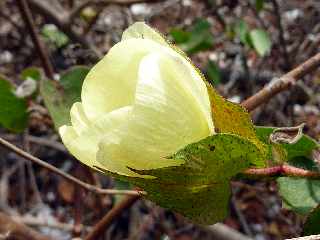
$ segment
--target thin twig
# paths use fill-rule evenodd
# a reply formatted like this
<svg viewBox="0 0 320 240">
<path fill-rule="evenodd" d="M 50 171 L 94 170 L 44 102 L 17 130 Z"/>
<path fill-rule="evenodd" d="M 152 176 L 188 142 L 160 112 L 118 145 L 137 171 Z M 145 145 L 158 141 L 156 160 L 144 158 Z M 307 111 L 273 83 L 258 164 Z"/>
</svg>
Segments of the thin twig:
<svg viewBox="0 0 320 240">
<path fill-rule="evenodd" d="M 30 135 L 26 135 L 28 136 L 25 136 L 26 140 L 33 144 L 43 146 L 54 149 L 61 152 L 67 152 L 67 151 L 64 145 L 61 143 L 52 139 L 47 139 L 44 137 L 39 137 Z M 3 134 L 2 136 L 5 140 L 10 141 L 16 141 L 17 136 L 13 134 Z"/>
<path fill-rule="evenodd" d="M 93 228 L 91 232 L 83 239 L 86 240 L 94 240 L 98 239 L 109 225 L 113 222 L 113 220 L 119 216 L 120 216 L 123 211 L 124 210 L 132 206 L 140 197 L 141 196 L 138 195 L 134 196 L 128 196 L 117 205 L 110 210 Z"/>
<path fill-rule="evenodd" d="M 50 164 L 49 164 L 42 160 L 24 151 L 3 139 L 4 138 L 0 138 L 0 145 L 14 152 L 18 155 L 32 162 L 37 164 L 58 175 L 80 186 L 86 190 L 97 194 L 110 194 L 129 195 L 138 196 L 143 195 L 146 193 L 142 191 L 127 190 L 105 189 L 100 188 L 81 181 L 78 179 L 69 174 L 64 172 Z"/>
<path fill-rule="evenodd" d="M 249 111 L 253 110 L 264 103 L 268 101 L 277 94 L 281 92 L 290 88 L 297 81 L 302 77 L 314 70 L 320 66 L 320 52 L 300 65 L 278 79 L 274 80 L 261 90 L 240 104 Z"/>
<path fill-rule="evenodd" d="M 50 62 L 48 53 L 45 48 L 44 48 L 36 30 L 35 24 L 28 4 L 26 0 L 16 0 L 20 11 L 23 18 L 28 28 L 33 42 L 35 46 L 46 74 L 49 79 L 54 79 L 54 71 L 52 66 Z"/>
</svg>

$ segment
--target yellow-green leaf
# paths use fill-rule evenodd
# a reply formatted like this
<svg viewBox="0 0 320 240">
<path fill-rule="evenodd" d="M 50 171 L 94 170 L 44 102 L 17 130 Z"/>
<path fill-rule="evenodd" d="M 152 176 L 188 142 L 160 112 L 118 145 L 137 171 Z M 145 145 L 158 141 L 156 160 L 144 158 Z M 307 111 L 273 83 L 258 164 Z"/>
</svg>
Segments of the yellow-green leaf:
<svg viewBox="0 0 320 240">
<path fill-rule="evenodd" d="M 243 107 L 238 104 L 234 103 L 228 101 L 218 94 L 214 88 L 207 84 L 212 110 L 213 120 L 216 132 L 221 133 L 228 133 L 237 135 L 251 142 L 260 150 L 262 155 L 267 156 L 267 146 L 259 140 L 249 114 Z M 265 161 L 262 159 L 258 160 L 254 160 L 253 164 L 259 167 L 262 167 L 266 165 Z"/>
<path fill-rule="evenodd" d="M 231 178 L 245 169 L 251 166 L 253 162 L 259 162 L 263 160 L 263 156 L 258 148 L 248 140 L 232 134 L 216 134 L 200 141 L 187 146 L 169 158 L 178 159 L 182 159 L 185 163 L 179 166 L 162 168 L 150 170 L 140 170 L 130 169 L 140 174 L 152 176 L 152 179 L 145 179 L 141 178 L 127 177 L 108 172 L 107 173 L 125 181 L 129 181 L 145 190 L 148 198 L 156 202 L 161 206 L 178 212 L 197 223 L 204 224 L 212 224 L 222 220 L 226 217 L 228 210 L 228 201 L 230 194 L 229 182 Z M 106 170 L 96 167 L 102 171 Z"/>
</svg>

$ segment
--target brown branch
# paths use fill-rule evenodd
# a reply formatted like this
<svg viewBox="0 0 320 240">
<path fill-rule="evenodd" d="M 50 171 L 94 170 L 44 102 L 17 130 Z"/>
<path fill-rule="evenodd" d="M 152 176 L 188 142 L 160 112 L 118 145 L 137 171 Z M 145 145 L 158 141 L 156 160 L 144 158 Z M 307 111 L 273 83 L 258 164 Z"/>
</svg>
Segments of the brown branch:
<svg viewBox="0 0 320 240">
<path fill-rule="evenodd" d="M 1 145 L 7 149 L 14 152 L 18 155 L 32 162 L 37 164 L 46 169 L 58 175 L 83 188 L 88 191 L 98 194 L 112 194 L 129 195 L 138 196 L 143 195 L 146 193 L 142 191 L 127 190 L 105 189 L 100 188 L 90 184 L 84 182 L 76 178 L 69 174 L 64 172 L 50 164 L 24 151 L 3 139 L 1 137 L 0 139 L 0 145 Z"/>
<path fill-rule="evenodd" d="M 300 65 L 281 77 L 277 79 L 272 81 L 265 87 L 257 93 L 244 101 L 240 104 L 249 111 L 253 110 L 264 103 L 268 101 L 277 94 L 283 91 L 288 89 L 292 86 L 302 77 L 314 70 L 320 66 L 320 52 Z"/>
<path fill-rule="evenodd" d="M 117 205 L 110 210 L 93 228 L 91 232 L 83 239 L 86 240 L 94 240 L 98 239 L 98 237 L 102 235 L 106 228 L 112 223 L 114 219 L 121 215 L 122 211 L 132 206 L 140 197 L 141 196 L 137 195 L 135 196 L 128 196 Z"/>
<path fill-rule="evenodd" d="M 43 235 L 32 229 L 23 224 L 16 221 L 7 215 L 3 213 L 0 212 L 0 239 L 5 239 L 26 240 L 24 239 L 33 240 L 49 240 L 52 239 L 48 237 Z"/>
<path fill-rule="evenodd" d="M 29 6 L 26 0 L 16 0 L 21 14 L 27 26 L 31 36 L 33 42 L 35 46 L 42 63 L 44 69 L 47 77 L 50 79 L 54 79 L 54 71 L 52 66 L 50 62 L 48 53 L 44 47 L 38 35 Z"/>
</svg>

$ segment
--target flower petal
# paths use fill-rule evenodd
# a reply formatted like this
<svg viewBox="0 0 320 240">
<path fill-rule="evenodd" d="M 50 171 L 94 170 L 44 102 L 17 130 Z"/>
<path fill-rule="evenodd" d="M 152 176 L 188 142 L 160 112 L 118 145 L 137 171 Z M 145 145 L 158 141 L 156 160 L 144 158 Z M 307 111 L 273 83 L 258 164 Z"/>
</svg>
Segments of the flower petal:
<svg viewBox="0 0 320 240">
<path fill-rule="evenodd" d="M 212 133 L 206 115 L 199 106 L 189 88 L 185 86 L 188 83 L 182 81 L 190 77 L 187 67 L 183 64 L 177 64 L 176 59 L 171 56 L 158 53 L 154 54 L 150 54 L 142 59 L 139 69 L 139 80 L 137 86 L 135 100 L 131 114 L 130 114 L 127 127 L 117 129 L 113 134 L 119 137 L 116 141 L 112 143 L 105 138 L 100 144 L 98 156 L 97 160 L 108 170 L 121 174 L 132 176 L 130 170 L 114 165 L 120 163 L 135 169 L 153 169 L 163 167 L 174 166 L 182 164 L 184 162 L 165 158 L 188 144 L 198 141 L 208 136 Z M 207 92 L 203 98 L 208 98 Z"/>
<path fill-rule="evenodd" d="M 143 22 L 136 22 L 124 31 L 122 35 L 122 41 L 134 38 L 147 39 L 149 39 L 158 43 L 165 46 L 169 47 L 170 45 L 162 35 L 162 34 L 157 31 L 149 26 Z"/>
<path fill-rule="evenodd" d="M 91 167 L 94 165 L 99 165 L 96 161 L 96 154 L 98 150 L 98 145 L 100 141 L 104 138 L 104 136 L 114 128 L 116 128 L 122 124 L 127 121 L 129 113 L 131 112 L 131 107 L 124 107 L 111 112 L 106 114 L 95 122 L 90 124 L 79 133 L 77 133 L 76 127 L 72 126 L 64 126 L 60 127 L 59 132 L 63 142 L 69 151 L 79 160 L 85 164 Z"/>
<path fill-rule="evenodd" d="M 124 41 L 122 41 L 111 48 L 109 52 L 99 63 L 94 66 L 88 74 L 83 84 L 81 96 L 84 110 L 87 116 L 92 122 L 100 116 L 104 114 L 125 106 L 131 105 L 134 100 L 134 96 L 135 92 L 138 75 L 138 69 L 141 59 L 146 55 L 153 51 L 162 51 L 163 46 L 162 46 L 155 42 L 147 39 L 131 39 Z"/>
<path fill-rule="evenodd" d="M 71 121 L 72 125 L 77 133 L 78 134 L 80 135 L 83 130 L 87 128 L 90 124 L 90 123 L 87 117 L 84 112 L 82 104 L 79 102 L 75 102 L 77 103 L 74 103 L 70 111 Z"/>
<path fill-rule="evenodd" d="M 176 58 L 177 64 L 183 64 L 188 74 L 185 74 L 186 78 L 177 78 L 180 80 L 188 87 L 190 92 L 194 94 L 202 109 L 207 115 L 208 123 L 212 122 L 211 117 L 211 108 L 209 103 L 210 101 L 207 95 L 207 89 L 202 79 L 201 72 L 193 66 L 191 61 L 183 51 L 175 46 L 166 41 L 165 37 L 160 33 L 143 22 L 136 22 L 123 32 L 122 39 L 123 40 L 134 38 L 149 39 L 155 41 L 160 44 L 165 46 L 170 50 L 171 54 L 177 56 Z M 213 126 L 211 126 L 211 130 L 213 131 Z"/>
</svg>

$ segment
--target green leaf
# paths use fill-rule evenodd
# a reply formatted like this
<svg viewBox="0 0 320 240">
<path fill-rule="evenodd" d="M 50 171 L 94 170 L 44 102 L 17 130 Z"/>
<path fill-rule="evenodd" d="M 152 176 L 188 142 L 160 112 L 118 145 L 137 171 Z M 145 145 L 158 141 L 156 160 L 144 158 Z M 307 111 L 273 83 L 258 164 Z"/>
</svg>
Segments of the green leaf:
<svg viewBox="0 0 320 240">
<path fill-rule="evenodd" d="M 188 41 L 190 39 L 191 35 L 191 33 L 178 28 L 174 28 L 170 30 L 170 34 L 174 40 L 175 43 L 178 44 L 184 43 Z"/>
<path fill-rule="evenodd" d="M 271 41 L 269 37 L 268 33 L 261 29 L 255 29 L 251 31 L 250 32 L 249 34 L 250 40 L 254 48 L 260 56 L 264 56 L 270 52 L 271 50 Z"/>
<path fill-rule="evenodd" d="M 218 94 L 211 86 L 207 84 L 207 86 L 211 104 L 213 120 L 216 132 L 234 134 L 247 140 L 254 144 L 261 152 L 265 156 L 265 160 L 257 159 L 251 163 L 258 167 L 262 167 L 266 166 L 266 160 L 268 152 L 268 147 L 261 141 L 259 139 L 257 135 L 253 124 L 249 114 L 241 105 L 234 103 L 228 101 Z"/>
<path fill-rule="evenodd" d="M 307 214 L 318 205 L 320 204 L 320 180 L 314 180 L 301 178 L 281 177 L 277 179 L 277 181 L 279 188 L 279 192 L 281 196 L 284 203 L 284 207 L 291 210 L 303 215 Z"/>
<path fill-rule="evenodd" d="M 219 84 L 221 81 L 221 76 L 220 71 L 216 63 L 210 60 L 209 61 L 207 65 L 207 73 L 209 82 L 215 85 Z"/>
<path fill-rule="evenodd" d="M 316 180 L 300 178 L 282 177 L 277 179 L 280 194 L 284 203 L 284 207 L 300 214 L 306 214 L 320 203 L 320 180 Z M 308 170 L 319 171 L 318 167 L 311 158 L 312 151 L 318 148 L 319 144 L 309 137 L 305 135 L 303 135 L 295 144 L 285 144 L 287 143 L 278 144 L 286 153 L 287 163 L 293 166 Z M 266 127 L 255 127 L 260 140 L 267 144 L 271 147 L 269 140 L 270 135 L 278 128 Z"/>
<path fill-rule="evenodd" d="M 25 99 L 21 99 L 14 95 L 14 90 L 9 82 L 4 77 L 0 76 L 0 124 L 4 127 L 12 131 L 17 132 L 21 132 L 26 128 L 28 120 L 27 104 Z"/>
<path fill-rule="evenodd" d="M 199 20 L 198 18 L 192 28 L 192 33 L 195 34 L 199 33 L 200 34 L 209 30 L 210 30 L 211 25 L 206 19 L 200 18 Z"/>
<path fill-rule="evenodd" d="M 228 212 L 228 202 L 230 195 L 230 189 L 229 182 L 232 177 L 250 166 L 253 162 L 262 161 L 263 157 L 258 148 L 248 140 L 232 134 L 216 134 L 200 141 L 189 145 L 169 158 L 178 159 L 182 159 L 185 163 L 179 166 L 148 170 L 140 170 L 130 169 L 140 174 L 156 177 L 153 179 L 147 179 L 119 176 L 113 173 L 106 172 L 123 180 L 129 181 L 147 191 L 147 198 L 154 201 L 163 207 L 179 212 L 193 221 L 202 224 L 211 224 L 223 220 L 226 216 Z M 103 169 L 98 169 L 104 171 Z"/>
<path fill-rule="evenodd" d="M 61 76 L 60 80 L 59 85 L 52 81 L 48 80 L 42 80 L 40 86 L 40 91 L 46 105 L 57 129 L 61 126 L 66 124 L 70 126 L 70 110 L 72 106 L 75 102 L 81 101 L 80 97 L 81 95 L 81 90 L 83 82 L 86 76 L 89 71 L 88 67 L 81 66 L 77 66 L 69 70 Z"/>
<path fill-rule="evenodd" d="M 210 30 L 211 25 L 207 20 L 203 19 L 198 19 L 192 27 L 191 31 L 185 31 L 181 29 L 176 28 L 170 31 L 171 36 L 183 51 L 184 51 L 188 54 L 193 54 L 198 52 L 207 50 L 213 47 L 214 39 L 213 41 L 213 36 Z"/>
<path fill-rule="evenodd" d="M 297 163 L 291 165 L 295 165 L 298 164 L 296 160 L 300 157 L 309 159 L 311 162 L 310 158 L 313 150 L 319 147 L 319 144 L 314 140 L 306 135 L 303 135 L 296 143 L 292 144 L 287 144 L 285 143 L 279 144 L 283 147 L 287 154 L 287 160 L 290 164 L 291 160 Z M 270 136 L 277 128 L 271 127 L 256 127 L 256 131 L 258 136 L 260 140 L 266 144 L 270 144 L 269 138 Z"/>
<path fill-rule="evenodd" d="M 21 79 L 26 80 L 29 78 L 30 78 L 36 81 L 40 81 L 40 80 L 42 76 L 41 77 L 41 72 L 39 68 L 35 67 L 28 67 L 30 68 L 26 68 L 21 72 L 20 77 L 21 75 Z"/>
<path fill-rule="evenodd" d="M 249 46 L 250 45 L 248 41 L 249 28 L 247 24 L 244 20 L 240 19 L 234 26 L 234 30 L 237 37 L 240 39 L 241 43 L 247 46 Z"/>
<path fill-rule="evenodd" d="M 262 10 L 263 10 L 264 6 L 264 0 L 255 0 L 255 7 L 258 13 L 259 12 Z"/>
<path fill-rule="evenodd" d="M 317 208 L 313 209 L 311 213 L 308 216 L 303 228 L 303 234 L 304 236 L 320 234 L 320 227 L 319 229 L 320 223 L 320 204 Z"/>
<path fill-rule="evenodd" d="M 55 45 L 58 49 L 59 48 L 63 47 L 68 44 L 69 40 L 69 39 L 66 34 L 65 34 L 58 29 L 55 25 L 51 24 L 48 24 L 44 25 L 41 31 L 42 34 L 47 40 L 48 41 Z"/>
</svg>

